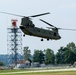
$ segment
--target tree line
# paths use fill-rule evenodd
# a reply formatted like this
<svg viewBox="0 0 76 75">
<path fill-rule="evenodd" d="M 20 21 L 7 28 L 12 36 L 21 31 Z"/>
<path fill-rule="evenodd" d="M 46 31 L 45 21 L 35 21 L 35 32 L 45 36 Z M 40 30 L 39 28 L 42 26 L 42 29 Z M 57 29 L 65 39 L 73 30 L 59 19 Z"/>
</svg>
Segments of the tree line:
<svg viewBox="0 0 76 75">
<path fill-rule="evenodd" d="M 76 48 L 75 43 L 72 42 L 68 44 L 67 43 L 66 47 L 60 47 L 60 49 L 58 49 L 58 51 L 55 55 L 54 52 L 52 49 L 48 48 L 44 50 L 39 50 L 35 49 L 34 52 L 32 61 L 30 58 L 31 52 L 31 50 L 29 50 L 29 47 L 24 47 L 23 54 L 24 52 L 24 59 L 26 60 L 30 60 L 32 62 L 39 62 L 40 64 L 44 64 L 43 63 L 47 65 L 50 64 L 74 64 L 72 63 L 76 62 Z"/>
</svg>

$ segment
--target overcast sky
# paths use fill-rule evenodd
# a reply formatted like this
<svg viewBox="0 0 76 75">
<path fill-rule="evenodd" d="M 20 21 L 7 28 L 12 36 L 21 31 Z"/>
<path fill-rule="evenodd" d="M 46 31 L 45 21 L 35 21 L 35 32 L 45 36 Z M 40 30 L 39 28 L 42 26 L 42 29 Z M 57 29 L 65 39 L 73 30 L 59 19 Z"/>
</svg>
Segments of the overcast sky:
<svg viewBox="0 0 76 75">
<path fill-rule="evenodd" d="M 35 26 L 42 28 L 47 28 L 45 27 L 49 26 L 39 21 L 40 18 L 52 24 L 57 27 L 66 28 L 71 28 L 76 29 L 76 0 L 0 0 L 0 11 L 11 13 L 27 16 L 31 16 L 31 15 L 43 13 L 48 12 L 52 13 L 51 14 L 43 16 L 38 17 L 36 18 L 32 18 L 33 23 L 34 21 Z M 41 38 L 29 36 L 26 35 L 26 37 L 23 37 L 23 47 L 25 46 L 29 46 L 29 50 L 30 48 L 32 53 L 33 53 L 34 49 L 45 50 L 43 49 L 51 48 L 56 53 L 58 49 L 62 46 L 64 46 L 65 47 L 68 43 L 73 42 L 76 44 L 76 32 L 74 31 L 66 31 L 60 30 L 59 33 L 60 34 L 62 38 L 61 39 L 56 41 L 54 40 L 50 41 L 52 40 L 48 41 L 45 38 L 43 42 L 39 41 L 41 40 Z M 19 26 L 21 21 L 21 17 L 13 16 L 0 13 L 0 54 L 6 54 L 7 52 L 7 28 L 10 27 L 11 27 L 11 19 L 16 19 L 18 20 L 17 25 Z"/>
</svg>

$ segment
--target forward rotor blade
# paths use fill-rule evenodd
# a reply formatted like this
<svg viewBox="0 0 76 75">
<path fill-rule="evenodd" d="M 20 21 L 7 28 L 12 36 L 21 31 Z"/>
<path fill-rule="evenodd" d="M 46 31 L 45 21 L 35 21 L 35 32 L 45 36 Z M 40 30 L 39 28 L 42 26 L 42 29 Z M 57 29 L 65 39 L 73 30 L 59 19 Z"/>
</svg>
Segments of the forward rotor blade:
<svg viewBox="0 0 76 75">
<path fill-rule="evenodd" d="M 76 29 L 72 29 L 62 28 L 57 28 L 60 30 L 65 30 L 76 31 Z"/>
<path fill-rule="evenodd" d="M 39 20 L 47 24 L 48 24 L 48 25 L 56 28 L 56 27 L 45 21 L 41 19 Z"/>
<path fill-rule="evenodd" d="M 46 15 L 51 13 L 48 12 L 46 13 L 41 14 L 30 16 L 27 17 L 36 17 Z"/>
<path fill-rule="evenodd" d="M 21 17 L 25 17 L 25 16 L 14 14 L 5 12 L 1 12 L 0 10 L 0 14 L 1 13 L 12 15 Z"/>
</svg>

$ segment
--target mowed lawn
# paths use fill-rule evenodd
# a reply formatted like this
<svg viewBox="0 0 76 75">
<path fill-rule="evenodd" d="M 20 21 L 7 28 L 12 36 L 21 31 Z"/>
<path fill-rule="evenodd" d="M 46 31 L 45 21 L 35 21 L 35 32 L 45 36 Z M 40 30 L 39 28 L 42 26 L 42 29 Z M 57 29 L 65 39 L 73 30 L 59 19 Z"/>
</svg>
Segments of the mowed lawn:
<svg viewBox="0 0 76 75">
<path fill-rule="evenodd" d="M 9 71 L 8 74 L 5 73 L 8 73 L 6 72 L 4 72 L 5 74 L 1 74 L 2 73 L 3 73 L 2 71 L 0 74 L 0 75 L 71 75 L 76 75 L 76 71 L 62 71 L 58 72 L 38 72 L 32 73 L 34 72 L 30 73 L 23 73 L 25 72 L 21 73 L 10 73 Z"/>
<path fill-rule="evenodd" d="M 18 74 L 13 74 L 14 75 L 76 75 L 76 71 L 70 71 L 72 72 L 68 71 L 70 72 L 45 72 L 37 73 L 39 72 L 35 73 L 30 73 Z M 12 75 L 12 74 L 11 74 L 11 75 Z"/>
</svg>

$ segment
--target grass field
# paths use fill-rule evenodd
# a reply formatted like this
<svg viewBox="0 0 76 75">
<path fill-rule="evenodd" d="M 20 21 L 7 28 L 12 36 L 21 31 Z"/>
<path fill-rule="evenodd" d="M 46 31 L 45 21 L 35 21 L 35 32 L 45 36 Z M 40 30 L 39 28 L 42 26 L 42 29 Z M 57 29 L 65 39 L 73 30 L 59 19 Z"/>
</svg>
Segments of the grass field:
<svg viewBox="0 0 76 75">
<path fill-rule="evenodd" d="M 20 75 L 76 75 L 76 72 L 74 71 L 70 72 L 45 72 L 37 73 L 39 72 L 35 73 L 31 73 L 23 74 L 17 74 Z M 15 75 L 17 75 L 16 73 Z"/>
<path fill-rule="evenodd" d="M 31 70 L 29 71 L 29 70 L 0 70 L 0 75 L 76 75 L 76 70 L 74 70 L 72 71 L 72 70 L 69 70 L 69 71 L 49 71 L 47 70 L 46 73 L 45 70 L 44 71 L 42 70 L 42 71 L 38 70 L 37 71 Z M 48 71 L 48 72 L 47 72 Z"/>
<path fill-rule="evenodd" d="M 65 71 L 63 72 L 43 72 L 37 73 L 39 72 L 33 73 L 15 73 L 13 74 L 14 73 L 9 74 L 11 73 L 7 74 L 0 74 L 1 75 L 76 75 L 76 71 Z"/>
</svg>

